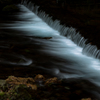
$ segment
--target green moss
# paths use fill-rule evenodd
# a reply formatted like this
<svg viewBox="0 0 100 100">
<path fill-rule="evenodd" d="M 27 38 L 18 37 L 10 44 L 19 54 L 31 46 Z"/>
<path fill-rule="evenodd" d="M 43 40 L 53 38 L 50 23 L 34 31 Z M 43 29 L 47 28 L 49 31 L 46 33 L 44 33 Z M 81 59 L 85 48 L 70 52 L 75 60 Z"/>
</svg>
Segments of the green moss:
<svg viewBox="0 0 100 100">
<path fill-rule="evenodd" d="M 6 100 L 7 96 L 5 92 L 0 91 L 0 100 Z"/>
<path fill-rule="evenodd" d="M 18 85 L 14 87 L 9 91 L 8 98 L 11 100 L 32 100 L 32 98 L 27 89 L 25 85 Z"/>
<path fill-rule="evenodd" d="M 4 92 L 0 92 L 0 97 L 5 95 L 5 93 Z"/>
</svg>

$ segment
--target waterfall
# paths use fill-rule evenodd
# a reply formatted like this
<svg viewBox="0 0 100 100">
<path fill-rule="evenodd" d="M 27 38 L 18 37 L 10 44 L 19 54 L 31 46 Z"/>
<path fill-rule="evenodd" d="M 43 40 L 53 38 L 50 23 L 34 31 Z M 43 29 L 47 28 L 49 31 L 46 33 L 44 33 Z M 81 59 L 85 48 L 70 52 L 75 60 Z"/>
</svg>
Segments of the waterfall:
<svg viewBox="0 0 100 100">
<path fill-rule="evenodd" d="M 76 29 L 72 27 L 67 27 L 63 25 L 61 25 L 59 20 L 52 21 L 52 17 L 51 17 L 43 11 L 39 11 L 39 6 L 35 6 L 34 4 L 30 2 L 28 4 L 27 0 L 24 0 L 21 4 L 25 6 L 32 12 L 40 18 L 44 22 L 53 29 L 54 29 L 55 32 L 56 30 L 58 35 L 59 33 L 60 38 L 57 39 L 57 38 L 52 39 L 51 38 L 52 42 L 47 40 L 45 44 L 45 40 L 40 41 L 42 43 L 46 46 L 43 48 L 47 50 L 43 50 L 46 54 L 46 52 L 51 54 L 53 56 L 60 57 L 60 59 L 63 59 L 70 63 L 69 64 L 65 62 L 63 63 L 55 62 L 51 62 L 57 67 L 53 66 L 55 67 L 49 69 L 49 68 L 40 67 L 38 68 L 43 69 L 49 72 L 49 71 L 53 73 L 52 74 L 54 73 L 54 75 L 64 78 L 77 78 L 79 77 L 84 78 L 91 81 L 93 83 L 99 86 L 100 78 L 99 79 L 100 71 L 100 60 L 99 62 L 100 56 L 100 50 L 97 49 L 97 47 L 88 43 L 87 45 L 86 43 L 87 39 L 86 39 L 79 34 L 79 33 L 80 32 L 76 33 Z M 63 46 L 63 45 L 66 45 L 64 49 Z M 72 74 L 67 74 L 69 73 L 74 73 Z M 59 39 L 61 38 L 62 36 L 62 39 Z M 37 40 L 38 41 L 39 43 L 39 40 Z"/>
<path fill-rule="evenodd" d="M 39 10 L 39 6 L 34 5 L 31 1 L 29 3 L 28 0 L 24 0 L 20 3 L 25 6 L 33 12 L 45 22 L 52 28 L 55 30 L 57 30 L 60 34 L 61 35 L 62 35 L 71 40 L 79 46 L 83 48 L 82 53 L 85 55 L 95 58 L 100 59 L 100 49 L 99 51 L 95 45 L 91 45 L 90 43 L 86 44 L 87 39 L 85 39 L 85 38 L 81 36 L 82 35 L 78 33 L 80 32 L 76 33 L 76 29 L 72 27 L 67 27 L 63 25 L 61 25 L 59 20 L 57 20 L 53 21 L 52 18 L 53 17 L 51 17 L 43 11 L 39 11 L 38 8 Z"/>
<path fill-rule="evenodd" d="M 85 39 L 78 33 L 76 33 L 76 29 L 71 27 L 66 27 L 60 24 L 60 21 L 57 20 L 53 21 L 51 16 L 50 18 L 45 12 L 41 11 L 37 11 L 39 7 L 34 5 L 30 2 L 29 3 L 25 0 L 20 4 L 18 6 L 21 11 L 15 15 L 14 16 L 20 20 L 15 21 L 12 23 L 6 23 L 2 28 L 6 29 L 15 30 L 14 33 L 8 33 L 11 35 L 17 36 L 22 39 L 24 37 L 29 39 L 29 41 L 24 40 L 20 41 L 18 39 L 17 43 L 22 44 L 22 43 L 33 46 L 31 53 L 35 51 L 33 50 L 34 46 L 33 43 L 42 47 L 42 49 L 39 48 L 38 50 L 43 57 L 43 59 L 40 57 L 37 58 L 40 60 L 36 61 L 38 59 L 33 59 L 34 54 L 31 54 L 31 56 L 27 54 L 27 57 L 25 55 L 25 58 L 30 57 L 29 58 L 31 59 L 26 59 L 22 58 L 24 61 L 28 61 L 27 66 L 28 64 L 32 67 L 30 68 L 38 68 L 40 71 L 41 69 L 55 76 L 62 78 L 82 78 L 88 80 L 98 86 L 100 86 L 100 60 L 99 62 L 100 55 L 100 51 L 96 48 L 98 47 L 88 44 L 86 44 L 87 39 Z M 41 39 L 41 37 L 53 37 L 50 39 Z M 39 63 L 39 66 L 35 66 L 35 62 Z M 46 56 L 46 57 L 44 56 L 45 54 Z M 38 37 L 36 38 L 33 37 Z M 14 43 L 16 40 L 13 42 Z M 49 58 L 50 56 L 50 60 Z"/>
</svg>

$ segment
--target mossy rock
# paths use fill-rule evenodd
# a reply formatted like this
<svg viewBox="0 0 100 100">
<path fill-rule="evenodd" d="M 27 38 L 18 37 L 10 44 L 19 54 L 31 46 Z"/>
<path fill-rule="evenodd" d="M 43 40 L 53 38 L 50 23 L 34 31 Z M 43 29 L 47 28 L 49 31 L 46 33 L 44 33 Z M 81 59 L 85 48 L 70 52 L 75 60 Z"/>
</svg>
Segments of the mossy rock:
<svg viewBox="0 0 100 100">
<path fill-rule="evenodd" d="M 4 80 L 0 80 L 0 86 L 2 86 L 3 87 L 6 83 L 6 81 Z"/>
<path fill-rule="evenodd" d="M 3 12 L 9 14 L 19 11 L 18 7 L 14 5 L 9 5 L 5 6 L 2 10 Z"/>
<path fill-rule="evenodd" d="M 30 94 L 29 94 L 26 86 L 24 85 L 18 85 L 16 86 L 10 90 L 8 94 L 8 98 L 11 100 L 32 100 L 32 98 Z"/>
<path fill-rule="evenodd" d="M 6 100 L 7 96 L 5 92 L 0 91 L 0 100 Z"/>
</svg>

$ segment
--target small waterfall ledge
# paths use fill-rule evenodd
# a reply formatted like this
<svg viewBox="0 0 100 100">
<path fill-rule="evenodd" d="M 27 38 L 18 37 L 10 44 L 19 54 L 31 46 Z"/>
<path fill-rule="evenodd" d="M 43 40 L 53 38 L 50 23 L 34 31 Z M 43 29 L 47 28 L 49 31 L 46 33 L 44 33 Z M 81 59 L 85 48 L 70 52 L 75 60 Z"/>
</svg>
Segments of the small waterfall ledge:
<svg viewBox="0 0 100 100">
<path fill-rule="evenodd" d="M 84 36 L 83 38 L 79 32 L 77 33 L 75 28 L 71 27 L 67 27 L 63 25 L 61 25 L 59 20 L 57 20 L 53 21 L 52 18 L 53 17 L 51 17 L 43 11 L 39 11 L 38 8 L 39 10 L 39 6 L 34 5 L 31 1 L 29 3 L 28 0 L 22 0 L 21 4 L 25 6 L 30 10 L 33 12 L 45 22 L 52 28 L 60 33 L 60 35 L 62 35 L 71 40 L 76 44 L 78 45 L 76 46 L 82 47 L 82 52 L 83 54 L 88 56 L 91 57 L 98 59 L 100 59 L 100 50 L 98 50 L 98 48 L 94 45 L 89 44 L 91 43 L 86 44 L 87 39 L 84 38 Z"/>
</svg>

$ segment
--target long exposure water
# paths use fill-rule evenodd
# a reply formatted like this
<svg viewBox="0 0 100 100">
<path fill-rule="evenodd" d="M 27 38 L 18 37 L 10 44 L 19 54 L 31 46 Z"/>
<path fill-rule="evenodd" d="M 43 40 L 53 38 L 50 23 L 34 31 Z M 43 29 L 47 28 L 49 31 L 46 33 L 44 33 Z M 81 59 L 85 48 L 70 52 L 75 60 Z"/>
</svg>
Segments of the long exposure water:
<svg viewBox="0 0 100 100">
<path fill-rule="evenodd" d="M 6 31 L 2 33 L 1 31 L 0 35 L 1 37 L 0 44 L 0 48 L 3 49 L 7 49 L 11 46 L 9 45 L 12 44 L 23 46 L 30 46 L 32 47 L 31 52 L 34 52 L 34 49 L 40 53 L 43 58 L 44 59 L 40 59 L 38 56 L 38 62 L 37 59 L 32 59 L 34 58 L 32 54 L 31 55 L 16 52 L 7 54 L 8 53 L 2 54 L 0 56 L 0 63 L 2 64 L 17 65 L 30 67 L 35 68 L 35 67 L 39 69 L 39 70 L 43 70 L 50 74 L 51 74 L 60 78 L 81 78 L 86 79 L 98 86 L 100 86 L 100 63 L 99 59 L 89 56 L 86 55 L 81 52 L 83 52 L 83 48 L 78 46 L 73 41 L 68 38 L 64 36 L 60 35 L 60 33 L 52 28 L 47 24 L 40 18 L 26 7 L 22 5 L 18 5 L 19 9 L 20 7 L 21 12 L 17 13 L 13 15 L 10 15 L 10 17 L 14 18 L 14 17 L 18 19 L 7 23 L 5 23 L 0 25 L 0 29 L 4 30 Z M 12 58 L 18 59 L 20 58 L 24 60 L 20 62 L 13 62 L 12 60 L 10 61 L 9 57 Z M 41 46 L 41 48 L 34 48 L 34 44 L 38 46 Z M 49 39 L 41 39 L 45 37 L 53 37 Z M 36 61 L 37 62 L 39 63 L 39 66 L 35 66 Z M 6 42 L 3 41 L 5 40 Z M 6 35 L 6 39 L 5 37 Z"/>
</svg>

